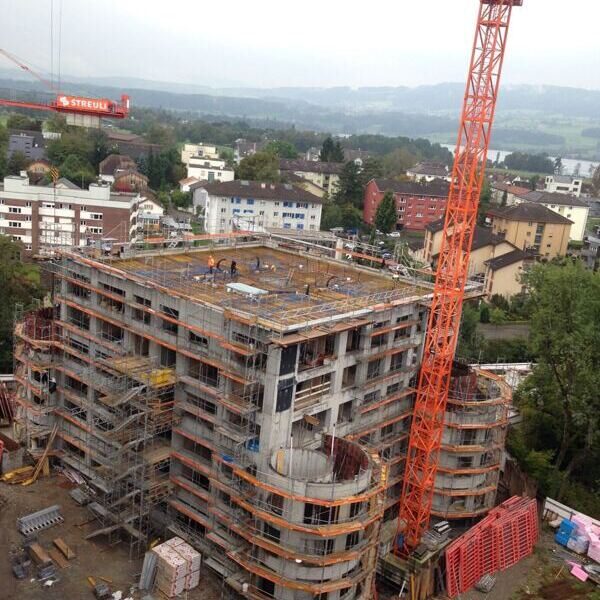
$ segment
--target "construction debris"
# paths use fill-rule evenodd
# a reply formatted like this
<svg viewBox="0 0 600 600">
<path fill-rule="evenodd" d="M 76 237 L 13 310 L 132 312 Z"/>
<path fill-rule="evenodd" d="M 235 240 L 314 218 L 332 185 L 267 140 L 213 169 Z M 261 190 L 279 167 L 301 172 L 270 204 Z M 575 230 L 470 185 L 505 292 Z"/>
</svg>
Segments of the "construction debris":
<svg viewBox="0 0 600 600">
<path fill-rule="evenodd" d="M 54 505 L 45 509 L 44 509 L 17 519 L 17 526 L 20 532 L 26 536 L 39 531 L 53 526 L 62 523 L 64 520 L 60 512 L 60 505 Z"/>
<path fill-rule="evenodd" d="M 56 437 L 58 430 L 58 425 L 55 425 L 48 439 L 47 444 L 41 457 L 40 457 L 30 478 L 22 482 L 21 485 L 29 485 L 35 482 L 43 468 L 47 470 L 48 468 L 47 461 L 48 455 Z"/>
<path fill-rule="evenodd" d="M 68 567 L 69 563 L 61 553 L 55 548 L 48 549 L 48 553 L 52 560 L 59 568 L 63 569 Z"/>
</svg>

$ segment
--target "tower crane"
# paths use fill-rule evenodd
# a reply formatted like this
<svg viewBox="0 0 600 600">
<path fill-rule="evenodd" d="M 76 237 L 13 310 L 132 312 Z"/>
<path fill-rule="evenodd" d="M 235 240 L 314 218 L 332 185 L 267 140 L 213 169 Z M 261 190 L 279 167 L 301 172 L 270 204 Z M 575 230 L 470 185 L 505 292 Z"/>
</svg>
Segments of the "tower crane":
<svg viewBox="0 0 600 600">
<path fill-rule="evenodd" d="M 480 193 L 482 188 L 506 45 L 513 7 L 522 5 L 523 0 L 479 0 L 479 11 L 459 130 L 440 251 L 410 432 L 400 507 L 399 532 L 404 538 L 402 552 L 416 548 L 429 524 L 453 362 L 458 338 L 470 254 L 476 222 Z"/>
<path fill-rule="evenodd" d="M 49 91 L 55 95 L 54 99 L 46 103 L 25 102 L 0 98 L 0 105 L 18 108 L 23 108 L 35 110 L 53 111 L 69 115 L 77 115 L 97 118 L 104 118 L 125 119 L 129 113 L 129 95 L 122 94 L 120 103 L 106 98 L 92 98 L 70 95 L 63 93 L 52 84 L 15 56 L 0 47 L 0 53 L 20 68 L 38 79 Z"/>
</svg>

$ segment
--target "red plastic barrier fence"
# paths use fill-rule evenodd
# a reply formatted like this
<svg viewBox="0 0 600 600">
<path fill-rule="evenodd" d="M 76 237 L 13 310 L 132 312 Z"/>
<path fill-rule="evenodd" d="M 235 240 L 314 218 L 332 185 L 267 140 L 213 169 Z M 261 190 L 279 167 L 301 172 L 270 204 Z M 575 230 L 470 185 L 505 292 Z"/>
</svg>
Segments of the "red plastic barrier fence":
<svg viewBox="0 0 600 600">
<path fill-rule="evenodd" d="M 450 544 L 446 552 L 446 583 L 448 595 L 452 598 L 468 590 L 485 575 L 506 569 L 532 553 L 539 536 L 536 500 L 515 496 L 494 509 L 480 522 Z"/>
</svg>

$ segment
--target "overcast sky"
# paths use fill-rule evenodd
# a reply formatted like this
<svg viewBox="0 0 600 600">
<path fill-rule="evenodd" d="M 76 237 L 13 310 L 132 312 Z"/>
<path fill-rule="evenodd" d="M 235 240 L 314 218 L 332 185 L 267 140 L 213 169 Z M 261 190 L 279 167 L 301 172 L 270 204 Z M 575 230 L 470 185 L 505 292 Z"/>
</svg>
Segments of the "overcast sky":
<svg viewBox="0 0 600 600">
<path fill-rule="evenodd" d="M 414 85 L 464 80 L 478 2 L 472 0 L 209 0 L 53 0 L 56 23 L 62 2 L 62 73 L 80 76 L 133 76 L 148 79 L 214 86 L 241 85 L 261 87 L 284 86 L 381 86 Z M 595 0 L 524 0 L 524 7 L 515 9 L 505 70 L 505 82 L 565 85 L 600 89 L 600 4 Z M 1 47 L 40 68 L 50 71 L 50 0 L 0 0 Z M 0 56 L 0 68 L 10 65 Z M 55 49 L 59 29 L 55 27 Z"/>
</svg>

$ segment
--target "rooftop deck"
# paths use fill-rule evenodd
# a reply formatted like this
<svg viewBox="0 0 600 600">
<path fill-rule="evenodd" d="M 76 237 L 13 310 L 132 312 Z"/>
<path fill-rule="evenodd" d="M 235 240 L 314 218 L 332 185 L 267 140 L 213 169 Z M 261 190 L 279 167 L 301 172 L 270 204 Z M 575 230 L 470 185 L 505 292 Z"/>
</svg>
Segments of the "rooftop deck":
<svg viewBox="0 0 600 600">
<path fill-rule="evenodd" d="M 100 266 L 109 266 L 119 275 L 167 290 L 175 296 L 182 296 L 194 301 L 219 307 L 271 329 L 287 331 L 333 318 L 355 317 L 366 313 L 372 306 L 423 299 L 432 290 L 364 268 L 334 260 L 259 244 L 165 252 L 148 252 L 132 257 L 94 261 Z M 208 263 L 212 254 L 216 266 L 211 274 Z M 236 262 L 237 272 L 231 275 L 232 260 Z"/>
</svg>

